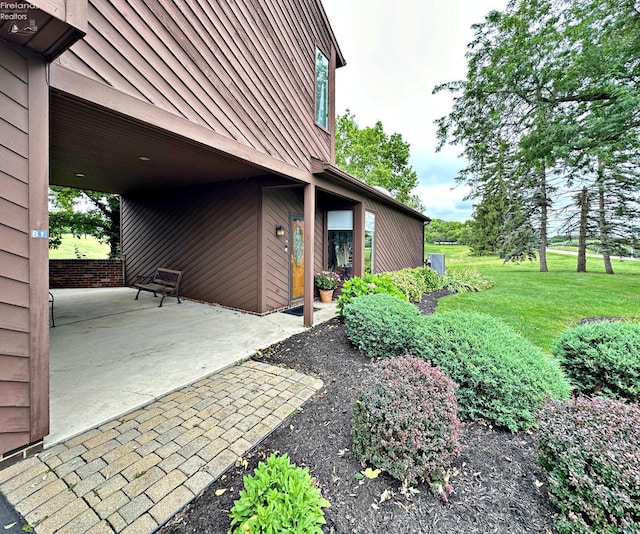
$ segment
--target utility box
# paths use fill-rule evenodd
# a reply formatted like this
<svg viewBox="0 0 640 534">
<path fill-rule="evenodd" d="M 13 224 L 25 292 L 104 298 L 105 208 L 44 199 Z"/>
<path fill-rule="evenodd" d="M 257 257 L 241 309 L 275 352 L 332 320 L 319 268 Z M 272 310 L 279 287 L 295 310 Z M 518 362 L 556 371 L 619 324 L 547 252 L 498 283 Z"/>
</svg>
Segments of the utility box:
<svg viewBox="0 0 640 534">
<path fill-rule="evenodd" d="M 429 253 L 427 259 L 427 265 L 432 269 L 437 272 L 438 275 L 443 275 L 445 272 L 445 253 Z"/>
</svg>

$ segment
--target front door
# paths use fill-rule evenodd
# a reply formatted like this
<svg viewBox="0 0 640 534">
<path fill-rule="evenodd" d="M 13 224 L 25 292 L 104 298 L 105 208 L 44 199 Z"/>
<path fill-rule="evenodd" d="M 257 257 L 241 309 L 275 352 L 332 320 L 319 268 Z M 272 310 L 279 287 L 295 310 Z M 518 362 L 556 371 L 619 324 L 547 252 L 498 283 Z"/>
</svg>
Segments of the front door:
<svg viewBox="0 0 640 534">
<path fill-rule="evenodd" d="M 304 222 L 303 217 L 294 215 L 291 219 L 291 236 L 292 240 L 291 247 L 291 301 L 304 297 Z"/>
</svg>

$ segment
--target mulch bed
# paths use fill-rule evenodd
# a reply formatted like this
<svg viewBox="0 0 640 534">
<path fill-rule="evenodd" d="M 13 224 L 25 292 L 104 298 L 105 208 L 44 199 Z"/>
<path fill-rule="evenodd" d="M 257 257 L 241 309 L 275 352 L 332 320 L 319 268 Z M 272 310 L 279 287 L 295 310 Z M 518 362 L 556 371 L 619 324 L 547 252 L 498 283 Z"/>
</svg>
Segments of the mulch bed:
<svg viewBox="0 0 640 534">
<path fill-rule="evenodd" d="M 554 508 L 549 501 L 536 460 L 534 433 L 527 432 L 511 433 L 495 429 L 480 421 L 463 423 L 462 441 L 465 447 L 455 463 L 451 480 L 454 490 L 447 504 L 434 496 L 426 484 L 416 486 L 420 493 L 408 496 L 401 494 L 401 483 L 384 473 L 374 479 L 356 477 L 364 468 L 352 453 L 351 436 L 352 408 L 358 388 L 369 372 L 370 360 L 364 357 L 351 345 L 339 320 L 334 319 L 270 347 L 262 352 L 262 361 L 285 366 L 319 377 L 324 381 L 325 388 L 246 457 L 249 466 L 232 468 L 159 532 L 166 534 L 191 533 L 226 533 L 229 527 L 228 512 L 242 487 L 242 477 L 248 474 L 273 451 L 287 453 L 294 463 L 308 468 L 317 479 L 323 495 L 332 505 L 325 512 L 326 524 L 322 532 L 335 534 L 350 533 L 420 534 L 437 533 L 552 533 Z M 439 298 L 447 292 L 428 294 L 418 305 L 422 313 L 432 313 Z M 381 494 L 392 491 L 392 499 L 380 502 Z M 228 490 L 220 496 L 215 496 L 218 489 Z"/>
</svg>

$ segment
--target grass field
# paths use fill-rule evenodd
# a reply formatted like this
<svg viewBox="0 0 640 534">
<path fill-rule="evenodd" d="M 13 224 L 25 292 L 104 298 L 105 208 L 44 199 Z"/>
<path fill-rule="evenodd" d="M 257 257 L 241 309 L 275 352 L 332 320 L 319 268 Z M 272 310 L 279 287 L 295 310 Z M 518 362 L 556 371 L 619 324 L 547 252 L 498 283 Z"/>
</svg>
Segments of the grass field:
<svg viewBox="0 0 640 534">
<path fill-rule="evenodd" d="M 56 249 L 49 249 L 49 259 L 107 259 L 109 252 L 109 245 L 102 243 L 92 236 L 88 236 L 80 238 L 76 238 L 71 234 L 64 234 L 61 246 Z"/>
<path fill-rule="evenodd" d="M 437 311 L 458 310 L 483 312 L 499 317 L 544 350 L 550 351 L 558 335 L 565 329 L 576 324 L 580 319 L 597 316 L 623 316 L 633 318 L 640 318 L 640 262 L 612 260 L 615 275 L 605 275 L 601 259 L 587 258 L 587 273 L 576 273 L 576 257 L 549 253 L 548 258 L 549 273 L 540 273 L 538 262 L 527 262 L 519 264 L 504 264 L 498 257 L 471 257 L 464 246 L 449 245 L 445 246 L 428 246 L 426 252 L 444 252 L 447 269 L 475 269 L 494 280 L 496 285 L 488 291 L 452 295 L 440 300 Z"/>
</svg>

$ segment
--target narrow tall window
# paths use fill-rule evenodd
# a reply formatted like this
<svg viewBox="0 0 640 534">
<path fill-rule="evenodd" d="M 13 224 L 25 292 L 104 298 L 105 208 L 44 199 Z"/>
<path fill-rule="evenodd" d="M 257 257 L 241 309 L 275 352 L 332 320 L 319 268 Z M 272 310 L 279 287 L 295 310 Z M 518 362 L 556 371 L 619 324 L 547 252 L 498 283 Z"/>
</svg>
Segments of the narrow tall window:
<svg viewBox="0 0 640 534">
<path fill-rule="evenodd" d="M 329 62 L 326 56 L 320 50 L 316 49 L 316 75 L 315 98 L 315 122 L 323 128 L 328 129 L 329 106 Z"/>
<path fill-rule="evenodd" d="M 375 264 L 374 260 L 375 244 L 375 213 L 366 210 L 365 215 L 365 272 L 371 274 L 375 273 L 374 268 Z"/>
</svg>

